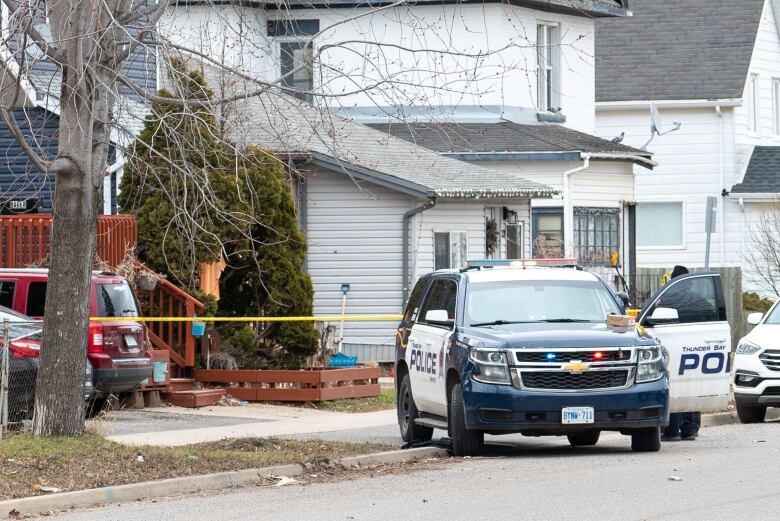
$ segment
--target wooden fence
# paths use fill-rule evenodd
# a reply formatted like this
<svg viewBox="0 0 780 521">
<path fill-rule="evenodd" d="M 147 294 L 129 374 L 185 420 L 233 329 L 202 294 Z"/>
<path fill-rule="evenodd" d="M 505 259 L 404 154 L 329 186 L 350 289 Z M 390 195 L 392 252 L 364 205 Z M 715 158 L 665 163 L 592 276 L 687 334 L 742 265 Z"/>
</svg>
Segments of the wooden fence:
<svg viewBox="0 0 780 521">
<path fill-rule="evenodd" d="M 0 216 L 0 267 L 9 268 L 24 268 L 34 264 L 41 265 L 45 263 L 49 253 L 52 217 L 50 214 L 28 214 L 26 215 Z M 122 261 L 128 248 L 137 244 L 137 234 L 135 217 L 131 215 L 107 215 L 99 217 L 96 249 L 97 255 L 111 266 L 116 266 Z"/>
<path fill-rule="evenodd" d="M 194 379 L 199 382 L 224 385 L 227 392 L 235 398 L 250 401 L 318 401 L 348 398 L 380 396 L 380 387 L 378 380 L 380 372 L 379 367 L 355 367 L 353 368 L 316 368 L 297 370 L 195 370 Z"/>
<path fill-rule="evenodd" d="M 723 268 L 712 268 L 711 271 L 720 273 L 726 302 L 727 315 L 732 335 L 732 349 L 735 349 L 738 341 L 745 333 L 745 324 L 743 320 L 742 303 L 743 294 L 742 279 L 742 271 L 740 267 L 727 267 Z M 654 292 L 661 287 L 661 282 L 663 275 L 672 269 L 658 268 L 638 268 L 637 273 L 637 299 L 636 307 L 642 307 Z M 689 268 L 693 272 L 704 270 L 701 268 Z"/>
</svg>

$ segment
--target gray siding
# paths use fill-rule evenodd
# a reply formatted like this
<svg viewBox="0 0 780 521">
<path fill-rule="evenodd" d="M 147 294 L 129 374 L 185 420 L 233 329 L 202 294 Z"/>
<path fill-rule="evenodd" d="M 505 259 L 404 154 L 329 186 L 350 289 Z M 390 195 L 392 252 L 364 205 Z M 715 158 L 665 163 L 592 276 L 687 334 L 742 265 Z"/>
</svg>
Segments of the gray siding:
<svg viewBox="0 0 780 521">
<path fill-rule="evenodd" d="M 315 293 L 314 312 L 318 315 L 340 315 L 342 302 L 341 283 L 349 283 L 351 287 L 347 299 L 347 314 L 399 314 L 401 310 L 402 288 L 401 282 L 402 262 L 402 215 L 413 206 L 413 198 L 388 189 L 365 183 L 359 183 L 344 174 L 320 170 L 307 175 L 307 208 L 306 225 L 308 241 L 307 267 L 314 283 Z M 379 344 L 393 344 L 397 324 L 393 321 L 345 323 L 345 340 L 352 343 Z"/>
</svg>

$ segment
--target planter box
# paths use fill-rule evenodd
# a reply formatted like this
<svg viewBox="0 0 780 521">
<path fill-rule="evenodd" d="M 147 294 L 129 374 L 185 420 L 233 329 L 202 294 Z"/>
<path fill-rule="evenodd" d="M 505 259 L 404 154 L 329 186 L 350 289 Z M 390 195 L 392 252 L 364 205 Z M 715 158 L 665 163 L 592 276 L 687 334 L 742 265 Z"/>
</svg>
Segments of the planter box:
<svg viewBox="0 0 780 521">
<path fill-rule="evenodd" d="M 226 392 L 235 398 L 248 401 L 318 401 L 350 398 L 380 396 L 380 387 L 378 381 L 380 372 L 378 367 L 358 367 L 354 368 L 315 368 L 299 370 L 196 370 L 194 374 L 195 380 L 204 383 L 224 385 Z"/>
</svg>

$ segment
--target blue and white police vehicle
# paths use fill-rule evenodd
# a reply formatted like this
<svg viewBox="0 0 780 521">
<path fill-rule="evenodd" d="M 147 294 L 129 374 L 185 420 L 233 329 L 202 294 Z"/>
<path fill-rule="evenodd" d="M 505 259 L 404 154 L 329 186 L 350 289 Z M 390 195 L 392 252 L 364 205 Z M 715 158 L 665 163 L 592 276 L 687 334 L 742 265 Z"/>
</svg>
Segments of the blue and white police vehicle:
<svg viewBox="0 0 780 521">
<path fill-rule="evenodd" d="M 483 448 L 484 434 L 565 435 L 573 446 L 596 445 L 601 431 L 616 431 L 629 436 L 634 451 L 657 451 L 660 447 L 660 427 L 667 424 L 670 411 L 670 377 L 667 367 L 701 375 L 701 367 L 716 369 L 714 361 L 700 359 L 670 362 L 662 341 L 682 346 L 706 344 L 713 335 L 720 341 L 720 329 L 704 326 L 690 332 L 697 340 L 689 343 L 684 323 L 686 304 L 674 301 L 672 291 L 681 280 L 675 279 L 649 300 L 639 319 L 646 327 L 614 327 L 607 324 L 607 316 L 625 314 L 624 301 L 597 275 L 580 269 L 528 267 L 486 267 L 438 271 L 422 277 L 413 289 L 397 334 L 396 379 L 399 427 L 404 441 L 432 439 L 433 429 L 448 430 L 455 455 L 479 455 Z M 720 282 L 716 273 L 701 276 L 711 282 L 716 297 Z"/>
</svg>

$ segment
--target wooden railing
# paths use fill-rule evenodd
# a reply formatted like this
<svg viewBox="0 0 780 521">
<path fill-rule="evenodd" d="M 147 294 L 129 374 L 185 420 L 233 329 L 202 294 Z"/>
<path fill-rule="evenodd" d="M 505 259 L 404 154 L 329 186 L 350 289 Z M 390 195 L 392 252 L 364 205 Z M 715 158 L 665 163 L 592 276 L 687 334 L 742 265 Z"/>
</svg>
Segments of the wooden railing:
<svg viewBox="0 0 780 521">
<path fill-rule="evenodd" d="M 28 214 L 26 215 L 0 216 L 0 267 L 11 268 L 24 268 L 34 264 L 41 265 L 45 263 L 49 253 L 52 218 L 51 214 Z M 98 225 L 96 251 L 99 258 L 114 267 L 121 263 L 128 248 L 137 244 L 136 218 L 131 215 L 107 215 L 98 217 Z"/>
<path fill-rule="evenodd" d="M 169 321 L 165 322 L 151 322 L 147 324 L 150 340 L 155 348 L 169 350 L 171 361 L 178 367 L 179 376 L 190 376 L 195 364 L 196 340 L 192 333 L 191 323 L 183 321 Z M 139 295 L 142 301 L 143 314 L 147 316 L 188 318 L 203 311 L 204 305 L 198 300 L 166 279 L 162 279 L 155 289 L 147 292 L 147 296 Z M 151 271 L 145 265 L 139 264 L 137 269 Z"/>
</svg>

